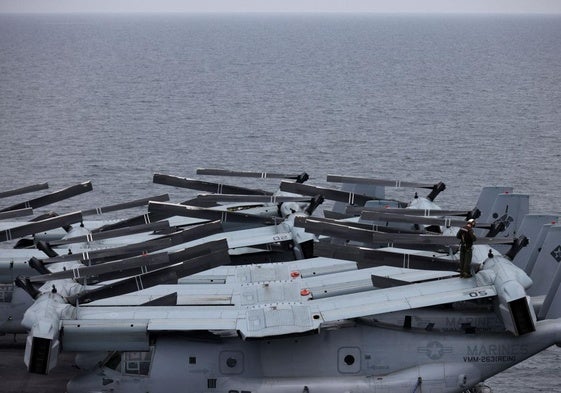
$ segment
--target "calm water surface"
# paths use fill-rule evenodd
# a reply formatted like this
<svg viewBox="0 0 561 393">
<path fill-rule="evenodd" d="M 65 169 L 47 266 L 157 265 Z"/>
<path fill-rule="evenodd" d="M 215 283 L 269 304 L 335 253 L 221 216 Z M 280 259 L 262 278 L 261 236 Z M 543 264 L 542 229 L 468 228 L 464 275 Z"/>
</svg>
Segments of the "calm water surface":
<svg viewBox="0 0 561 393">
<path fill-rule="evenodd" d="M 442 207 L 472 208 L 483 185 L 506 185 L 530 196 L 532 212 L 560 212 L 561 102 L 561 18 L 544 16 L 465 16 L 259 15 L 0 15 L 0 169 L 2 190 L 46 180 L 54 190 L 91 179 L 95 191 L 54 206 L 62 211 L 90 208 L 166 192 L 176 201 L 187 199 L 186 192 L 152 184 L 152 174 L 158 172 L 194 178 L 197 167 L 216 167 L 248 170 L 309 172 L 314 184 L 325 185 L 326 174 L 342 174 L 427 182 L 444 181 L 449 188 L 437 198 Z M 496 392 L 556 391 L 559 372 L 559 349 L 551 349 L 490 381 Z M 249 180 L 216 179 L 231 183 L 273 189 L 276 184 Z M 412 190 L 389 191 L 390 195 L 408 200 Z"/>
</svg>

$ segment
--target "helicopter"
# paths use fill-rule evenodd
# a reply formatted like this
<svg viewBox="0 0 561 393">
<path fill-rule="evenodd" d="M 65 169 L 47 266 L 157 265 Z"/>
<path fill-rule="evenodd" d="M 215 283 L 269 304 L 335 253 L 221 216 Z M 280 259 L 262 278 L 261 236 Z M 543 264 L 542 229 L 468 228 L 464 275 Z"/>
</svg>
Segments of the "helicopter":
<svg viewBox="0 0 561 393">
<path fill-rule="evenodd" d="M 46 372 L 56 361 L 57 348 L 80 351 L 111 350 L 102 367 L 70 382 L 68 392 L 92 390 L 137 391 L 140 387 L 153 392 L 166 387 L 166 391 L 179 390 L 188 383 L 196 391 L 296 392 L 315 391 L 462 391 L 473 387 L 495 373 L 556 342 L 551 332 L 557 330 L 556 300 L 552 289 L 546 290 L 550 300 L 539 310 L 543 318 L 537 318 L 526 291 L 533 286 L 525 273 L 497 252 L 471 280 L 461 280 L 452 272 L 383 267 L 356 270 L 356 262 L 317 257 L 285 262 L 240 266 L 228 265 L 228 253 L 221 253 L 216 267 L 181 278 L 178 284 L 167 287 L 168 293 L 156 290 L 166 285 L 152 286 L 153 293 L 126 306 L 116 306 L 119 296 L 91 302 L 70 304 L 62 286 L 52 287 L 54 281 L 47 281 L 35 304 L 59 314 L 60 334 L 51 338 L 42 337 L 32 325 L 48 323 L 35 308 L 29 310 L 27 325 L 31 330 L 26 357 L 33 370 Z M 493 316 L 492 326 L 485 331 L 478 325 L 466 326 L 460 323 L 449 329 L 439 328 L 439 322 L 449 310 L 450 302 L 465 302 L 483 307 L 485 317 Z M 187 208 L 154 202 L 151 212 L 175 212 Z M 418 322 L 426 311 L 430 322 L 422 327 Z M 47 330 L 53 333 L 58 329 L 56 319 Z M 464 310 L 458 313 L 458 318 L 473 318 Z M 400 350 L 393 356 L 390 342 Z M 445 298 L 443 294 L 451 292 L 457 297 Z M 113 296 L 112 289 L 99 287 Z M 213 296 L 215 304 L 204 304 Z M 420 296 L 418 290 L 429 292 Z M 227 293 L 232 300 L 226 304 Z"/>
<path fill-rule="evenodd" d="M 320 274 L 306 281 L 301 272 L 279 263 L 266 266 L 290 276 L 279 279 L 232 284 L 241 300 L 238 305 L 110 306 L 84 306 L 74 309 L 66 303 L 60 322 L 62 334 L 50 339 L 33 334 L 32 326 L 25 357 L 34 370 L 45 356 L 52 362 L 58 343 L 70 351 L 113 350 L 127 352 L 125 367 L 130 369 L 135 356 L 142 356 L 143 366 L 137 364 L 150 377 L 146 379 L 117 377 L 116 370 L 110 371 L 115 358 L 87 375 L 70 382 L 67 391 L 108 388 L 123 391 L 138 389 L 178 391 L 188 384 L 196 391 L 303 391 L 306 386 L 309 391 L 410 391 L 414 390 L 460 392 L 506 368 L 559 341 L 560 323 L 557 319 L 557 286 L 548 291 L 548 309 L 542 308 L 543 320 L 536 319 L 525 292 L 532 281 L 519 269 L 500 255 L 486 261 L 483 268 L 471 279 L 461 279 L 446 272 L 383 267 L 353 271 L 354 281 L 342 273 Z M 375 315 L 409 310 L 415 316 L 415 309 L 461 301 L 479 301 L 490 299 L 504 326 L 504 331 L 481 332 L 474 329 L 450 331 L 384 323 L 376 320 Z M 42 302 L 60 305 L 60 293 L 45 292 Z M 370 281 L 370 288 L 357 290 L 355 281 Z M 346 291 L 326 294 L 327 288 L 346 286 Z M 56 342 L 47 355 L 37 356 L 50 342 Z M 373 277 L 397 286 L 373 285 Z M 313 269 L 303 269 L 304 275 L 313 274 Z M 40 315 L 36 310 L 31 309 L 25 314 Z M 56 308 L 48 307 L 51 318 Z M 433 312 L 433 319 L 438 321 L 438 312 Z M 323 261 L 337 266 L 336 260 Z M 167 362 L 181 357 L 183 361 Z M 222 284 L 212 283 L 213 289 Z"/>
</svg>

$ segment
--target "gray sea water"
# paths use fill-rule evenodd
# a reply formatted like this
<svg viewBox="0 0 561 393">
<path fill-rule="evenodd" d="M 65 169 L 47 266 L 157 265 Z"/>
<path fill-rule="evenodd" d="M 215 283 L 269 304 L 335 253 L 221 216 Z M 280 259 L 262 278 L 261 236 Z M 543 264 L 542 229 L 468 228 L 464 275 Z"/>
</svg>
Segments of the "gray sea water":
<svg viewBox="0 0 561 393">
<path fill-rule="evenodd" d="M 1 190 L 48 180 L 52 191 L 91 179 L 95 191 L 55 205 L 63 212 L 106 205 L 166 192 L 176 201 L 187 199 L 186 192 L 152 184 L 152 175 L 157 172 L 194 178 L 197 167 L 310 173 L 312 184 L 324 185 L 327 173 L 428 182 L 445 181 L 447 189 L 436 201 L 444 208 L 473 208 L 482 185 L 514 186 L 515 192 L 530 194 L 531 212 L 560 212 L 561 104 L 561 16 L 427 15 L 277 14 L 159 15 L 0 15 L 0 168 Z M 540 391 L 558 391 L 561 350 L 552 348 L 489 381 L 497 393 Z M 269 189 L 277 183 L 245 179 L 212 179 Z M 390 190 L 391 196 L 410 199 L 411 190 Z"/>
</svg>

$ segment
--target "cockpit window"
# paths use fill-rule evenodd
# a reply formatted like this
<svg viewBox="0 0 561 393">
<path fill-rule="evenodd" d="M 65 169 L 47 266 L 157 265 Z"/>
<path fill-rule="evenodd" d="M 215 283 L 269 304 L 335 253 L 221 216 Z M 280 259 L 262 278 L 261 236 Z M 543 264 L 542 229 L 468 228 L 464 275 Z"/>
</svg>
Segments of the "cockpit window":
<svg viewBox="0 0 561 393">
<path fill-rule="evenodd" d="M 134 375 L 148 375 L 150 370 L 150 366 L 152 358 L 152 350 L 147 352 L 124 352 L 124 366 L 125 368 L 124 373 Z"/>
</svg>

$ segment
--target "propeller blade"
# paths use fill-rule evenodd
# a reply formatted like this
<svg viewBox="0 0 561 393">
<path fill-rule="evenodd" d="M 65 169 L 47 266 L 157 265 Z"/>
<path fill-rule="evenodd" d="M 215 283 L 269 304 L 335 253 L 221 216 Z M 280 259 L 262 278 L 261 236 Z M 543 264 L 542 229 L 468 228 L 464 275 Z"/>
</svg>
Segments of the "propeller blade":
<svg viewBox="0 0 561 393">
<path fill-rule="evenodd" d="M 92 242 L 112 238 L 131 235 L 141 233 L 153 231 L 166 231 L 170 229 L 169 221 L 157 221 L 159 222 L 145 224 L 123 228 L 108 231 L 92 233 L 86 235 L 73 237 L 49 242 L 49 246 L 56 247 L 68 244 L 87 242 Z"/>
<path fill-rule="evenodd" d="M 363 212 L 377 212 L 393 214 L 400 214 L 420 216 L 435 216 L 439 217 L 446 216 L 468 216 L 473 212 L 462 210 L 438 210 L 420 209 L 398 208 L 392 208 L 362 207 L 358 207 L 350 206 L 346 208 L 346 213 L 352 215 L 359 215 Z"/>
<path fill-rule="evenodd" d="M 378 225 L 362 222 L 355 222 L 341 221 L 336 219 L 316 217 L 312 217 L 315 221 L 320 222 L 344 225 L 350 228 L 362 229 L 369 230 L 373 230 L 378 232 L 389 233 L 406 233 L 417 234 L 426 233 L 428 232 L 422 229 L 416 230 L 406 230 L 402 228 L 395 228 L 387 226 Z M 306 221 L 310 218 L 301 216 L 295 218 L 294 225 L 296 227 L 306 228 Z"/>
<path fill-rule="evenodd" d="M 139 225 L 147 223 L 156 222 L 161 220 L 165 220 L 175 215 L 176 214 L 161 211 L 159 212 L 152 212 L 133 217 L 127 219 L 121 220 L 115 223 L 105 225 L 94 230 L 91 232 L 100 232 L 122 228 L 126 227 Z M 196 198 L 180 203 L 183 205 L 188 205 L 200 207 L 211 207 L 218 206 L 217 204 L 209 202 L 205 203 L 205 202 Z"/>
<path fill-rule="evenodd" d="M 118 271 L 113 270 L 95 276 L 96 281 L 100 282 L 118 279 L 120 278 L 129 277 L 145 273 L 168 266 L 173 265 L 182 261 L 196 258 L 200 256 L 207 255 L 215 251 L 220 250 L 228 252 L 228 245 L 226 239 L 220 239 L 222 240 L 212 241 L 191 247 L 175 252 L 167 254 L 169 258 L 163 263 L 157 263 L 141 266 L 118 270 Z M 97 265 L 102 267 L 108 263 Z"/>
<path fill-rule="evenodd" d="M 191 247 L 172 253 L 162 252 L 154 254 L 142 255 L 92 266 L 81 266 L 64 271 L 52 273 L 42 271 L 42 275 L 30 277 L 30 282 L 43 282 L 61 279 L 68 279 L 81 280 L 95 277 L 97 281 L 105 281 L 134 276 L 151 271 L 186 260 L 196 258 L 217 251 L 228 252 L 228 245 L 226 239 L 220 239 Z M 39 267 L 44 268 L 44 265 L 39 263 Z M 35 260 L 33 265 L 37 264 L 37 260 Z"/>
<path fill-rule="evenodd" d="M 109 224 L 91 231 L 94 232 L 99 232 L 121 228 L 129 226 L 133 226 L 167 219 L 177 214 L 172 212 L 160 211 L 157 212 L 153 211 L 152 212 L 120 221 L 115 223 Z M 195 207 L 211 207 L 218 206 L 215 203 L 197 198 L 182 202 L 181 205 L 187 205 Z"/>
<path fill-rule="evenodd" d="M 220 220 L 221 222 L 246 223 L 252 223 L 265 224 L 270 223 L 270 219 L 259 216 L 238 212 L 233 212 L 222 210 L 215 210 L 185 205 L 160 202 L 150 202 L 148 207 L 149 213 L 164 213 L 174 216 L 172 215 L 211 220 Z"/>
<path fill-rule="evenodd" d="M 36 191 L 46 189 L 48 189 L 48 183 L 39 183 L 41 184 L 36 184 L 6 191 L 0 192 L 0 198 L 4 198 L 12 196 L 19 195 Z"/>
<path fill-rule="evenodd" d="M 195 173 L 199 175 L 224 176 L 242 177 L 255 178 L 260 178 L 265 179 L 269 178 L 282 179 L 292 179 L 297 181 L 301 183 L 309 179 L 309 175 L 305 172 L 300 174 L 288 174 L 268 172 L 242 171 L 236 171 L 220 169 L 206 168 L 198 168 Z"/>
<path fill-rule="evenodd" d="M 82 216 L 80 212 L 74 212 L 39 221 L 33 222 L 26 224 L 1 231 L 0 232 L 0 242 L 12 240 L 25 236 L 58 228 L 82 221 Z"/>
<path fill-rule="evenodd" d="M 305 195 L 313 196 L 320 195 L 329 200 L 341 202 L 351 205 L 356 205 L 363 206 L 368 200 L 378 200 L 379 198 L 333 189 L 297 183 L 283 181 L 280 185 L 280 190 L 282 191 Z"/>
<path fill-rule="evenodd" d="M 198 257 L 182 261 L 173 266 L 166 267 L 136 276 L 101 287 L 67 299 L 72 304 L 80 303 L 84 305 L 93 301 L 138 291 L 144 289 L 163 284 L 176 284 L 179 278 L 230 263 L 230 259 L 227 250 L 219 249 Z"/>
<path fill-rule="evenodd" d="M 360 216 L 363 220 L 409 223 L 423 225 L 435 225 L 448 227 L 453 226 L 460 227 L 466 224 L 466 220 L 441 217 L 436 217 L 418 216 L 392 213 L 369 211 L 363 211 Z M 482 227 L 479 223 L 477 227 Z"/>
<path fill-rule="evenodd" d="M 170 218 L 172 215 L 168 214 L 158 213 L 146 213 L 141 215 L 125 219 L 109 224 L 104 225 L 91 231 L 93 233 L 97 233 L 115 230 L 130 227 L 157 222 Z"/>
<path fill-rule="evenodd" d="M 117 211 L 147 205 L 149 201 L 169 201 L 169 194 L 163 194 L 157 196 L 139 199 L 132 201 L 124 203 L 118 204 L 87 210 L 83 210 L 82 213 L 83 216 L 100 215 L 105 213 Z"/>
<path fill-rule="evenodd" d="M 334 175 L 327 175 L 327 181 L 332 182 L 344 183 L 359 184 L 366 184 L 378 186 L 393 186 L 396 188 L 423 188 L 432 189 L 431 193 L 426 198 L 433 201 L 439 193 L 446 189 L 445 183 L 441 182 L 432 185 L 427 183 L 407 182 L 403 182 L 399 180 L 394 181 L 388 180 L 373 179 L 361 177 L 340 176 Z"/>
<path fill-rule="evenodd" d="M 92 190 L 93 188 L 90 181 L 79 184 L 57 191 L 53 193 L 49 194 L 14 205 L 0 210 L 0 212 L 8 211 L 25 208 L 33 208 L 33 209 L 41 207 L 78 195 Z"/>
<path fill-rule="evenodd" d="M 15 218 L 34 214 L 33 213 L 33 209 L 31 208 L 22 208 L 24 209 L 20 209 L 8 211 L 0 213 L 0 220 Z"/>
<path fill-rule="evenodd" d="M 93 265 L 105 262 L 136 256 L 161 250 L 199 239 L 218 233 L 222 232 L 222 225 L 217 221 L 196 225 L 180 231 L 143 242 L 128 245 L 109 249 L 97 250 L 73 254 L 62 255 L 44 260 L 45 264 L 79 260 L 86 265 Z"/>
<path fill-rule="evenodd" d="M 169 253 L 163 252 L 155 254 L 137 256 L 125 259 L 92 266 L 81 266 L 67 270 L 58 272 L 39 275 L 30 277 L 29 280 L 34 283 L 42 283 L 55 280 L 64 279 L 71 279 L 78 280 L 85 279 L 106 273 L 127 271 L 134 268 L 142 267 L 146 267 L 154 265 L 161 266 L 169 263 Z"/>
<path fill-rule="evenodd" d="M 380 266 L 391 266 L 408 268 L 426 270 L 453 271 L 457 268 L 458 262 L 454 261 L 412 254 L 403 254 L 390 252 L 369 248 L 350 245 L 339 245 L 326 242 L 316 242 L 314 245 L 314 256 L 341 259 L 353 261 L 357 262 L 359 269 Z"/>
<path fill-rule="evenodd" d="M 159 285 L 170 284 L 176 284 L 178 279 L 176 272 L 169 268 L 164 268 L 137 276 L 122 280 L 112 284 L 108 284 L 96 289 L 85 291 L 79 295 L 68 297 L 67 300 L 71 305 L 83 304 L 87 304 L 94 301 L 107 298 L 121 295 L 137 291 Z"/>
<path fill-rule="evenodd" d="M 363 177 L 346 176 L 332 175 L 327 175 L 327 181 L 330 182 L 340 183 L 361 184 L 399 188 L 421 188 L 432 189 L 436 186 L 432 184 L 424 183 L 410 182 L 397 180 L 393 181 L 393 180 L 376 179 Z"/>
<path fill-rule="evenodd" d="M 304 224 L 305 231 L 319 235 L 330 236 L 346 240 L 375 244 L 404 244 L 433 245 L 450 246 L 458 244 L 458 239 L 454 236 L 433 235 L 421 234 L 387 233 L 365 229 L 352 227 L 348 225 L 323 222 L 314 219 L 308 218 Z M 508 244 L 513 242 L 513 239 L 477 238 L 477 244 Z"/>
<path fill-rule="evenodd" d="M 162 174 L 154 174 L 153 179 L 154 183 L 190 189 L 213 193 L 224 194 L 238 194 L 261 195 L 272 195 L 272 193 L 267 191 L 228 185 L 197 180 Z"/>
<path fill-rule="evenodd" d="M 216 202 L 237 202 L 260 203 L 278 204 L 288 202 L 311 202 L 311 197 L 304 197 L 280 195 L 252 195 L 230 194 L 202 194 L 197 196 L 197 199 L 201 201 Z"/>
</svg>

